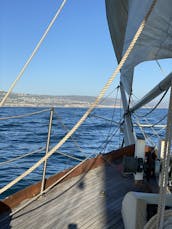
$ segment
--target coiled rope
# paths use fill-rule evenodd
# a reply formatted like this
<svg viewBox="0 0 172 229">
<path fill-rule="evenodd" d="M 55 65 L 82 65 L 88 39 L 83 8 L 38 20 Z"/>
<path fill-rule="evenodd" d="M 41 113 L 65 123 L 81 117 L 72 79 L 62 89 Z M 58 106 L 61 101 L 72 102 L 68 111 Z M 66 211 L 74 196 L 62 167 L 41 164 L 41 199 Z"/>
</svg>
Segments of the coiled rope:
<svg viewBox="0 0 172 229">
<path fill-rule="evenodd" d="M 74 126 L 66 135 L 61 141 L 57 143 L 57 145 L 52 148 L 47 154 L 31 167 L 18 177 L 8 184 L 2 188 L 0 190 L 0 194 L 6 191 L 7 190 L 22 179 L 29 174 L 39 166 L 46 160 L 66 142 L 79 127 L 86 119 L 92 111 L 98 104 L 101 99 L 104 95 L 107 90 L 112 83 L 114 79 L 119 72 L 123 66 L 129 55 L 134 47 L 135 44 L 141 34 L 150 15 L 157 1 L 158 0 L 154 0 L 149 9 L 145 17 L 141 23 L 134 37 L 124 55 L 121 60 L 116 69 L 103 88 L 93 104 L 90 107 L 81 118 Z M 0 104 L 3 105 L 3 103 Z"/>
<path fill-rule="evenodd" d="M 164 225 L 163 229 L 167 228 L 165 229 L 167 229 L 171 228 L 170 225 L 172 226 L 172 210 L 166 210 L 164 213 Z M 156 225 L 158 217 L 157 213 L 156 215 L 155 215 L 148 221 L 144 227 L 144 229 L 155 229 L 159 229 L 159 227 L 157 228 Z"/>
</svg>

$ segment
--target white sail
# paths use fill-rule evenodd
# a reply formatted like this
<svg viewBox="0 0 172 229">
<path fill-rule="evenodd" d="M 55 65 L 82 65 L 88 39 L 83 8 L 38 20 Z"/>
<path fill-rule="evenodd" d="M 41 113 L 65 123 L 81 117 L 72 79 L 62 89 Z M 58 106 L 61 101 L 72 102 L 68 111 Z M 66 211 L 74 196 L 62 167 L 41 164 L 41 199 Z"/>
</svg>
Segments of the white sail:
<svg viewBox="0 0 172 229">
<path fill-rule="evenodd" d="M 130 94 L 132 86 L 133 70 L 136 65 L 144 61 L 149 60 L 159 59 L 172 57 L 172 17 L 171 13 L 172 5 L 172 0 L 158 0 L 150 16 L 149 17 L 144 29 L 133 50 L 126 62 L 121 72 L 121 80 L 128 94 L 129 92 Z M 151 5 L 154 0 L 146 0 L 142 1 L 134 0 L 106 0 L 106 8 L 109 27 L 113 44 L 118 61 L 120 61 L 123 54 L 124 54 L 130 43 L 140 24 L 144 18 Z"/>
</svg>

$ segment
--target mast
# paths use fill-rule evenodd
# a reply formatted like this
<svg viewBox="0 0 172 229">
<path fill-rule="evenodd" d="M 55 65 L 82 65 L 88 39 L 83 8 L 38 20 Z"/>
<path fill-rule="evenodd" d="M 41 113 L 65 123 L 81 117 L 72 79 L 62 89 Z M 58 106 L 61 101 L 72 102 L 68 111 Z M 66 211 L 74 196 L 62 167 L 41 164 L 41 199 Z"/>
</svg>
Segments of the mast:
<svg viewBox="0 0 172 229">
<path fill-rule="evenodd" d="M 140 25 L 145 22 L 144 27 L 141 34 L 136 43 L 132 51 L 125 62 L 121 71 L 120 79 L 121 83 L 121 94 L 124 111 L 124 122 L 123 126 L 124 136 L 125 145 L 133 144 L 135 139 L 132 126 L 132 122 L 130 113 L 144 104 L 148 103 L 149 99 L 151 101 L 154 96 L 162 92 L 162 89 L 158 93 L 158 88 L 154 88 L 150 93 L 144 97 L 142 101 L 135 107 L 129 108 L 129 104 L 127 99 L 130 94 L 132 90 L 133 74 L 135 66 L 142 62 L 147 61 L 168 58 L 172 58 L 172 38 L 172 27 L 171 18 L 172 0 L 151 0 L 147 1 L 127 0 L 106 0 L 106 11 L 109 29 L 114 49 L 118 63 L 120 62 L 124 54 L 128 48 Z"/>
<path fill-rule="evenodd" d="M 134 136 L 133 127 L 132 123 L 131 114 L 129 110 L 129 105 L 128 103 L 126 94 L 124 88 L 122 84 L 122 82 L 120 82 L 120 89 L 122 101 L 124 113 L 124 121 L 122 125 L 122 127 L 124 134 L 124 142 L 125 146 L 130 145 L 135 143 L 135 138 Z"/>
</svg>

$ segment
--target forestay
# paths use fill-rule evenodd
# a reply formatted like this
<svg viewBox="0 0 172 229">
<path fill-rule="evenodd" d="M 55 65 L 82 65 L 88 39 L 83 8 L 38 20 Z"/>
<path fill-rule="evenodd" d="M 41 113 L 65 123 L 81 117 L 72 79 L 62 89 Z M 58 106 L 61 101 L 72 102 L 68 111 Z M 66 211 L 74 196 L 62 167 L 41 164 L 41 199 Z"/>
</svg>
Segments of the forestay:
<svg viewBox="0 0 172 229">
<path fill-rule="evenodd" d="M 158 0 L 145 26 L 143 31 L 136 44 L 132 52 L 127 60 L 124 65 L 121 71 L 121 81 L 123 84 L 127 93 L 130 94 L 132 86 L 133 72 L 135 66 L 140 63 L 144 61 L 149 60 L 159 59 L 172 57 L 172 16 L 171 12 L 172 6 L 172 0 Z M 106 0 L 106 8 L 109 27 L 114 49 L 117 57 L 118 63 L 122 57 L 129 45 L 134 35 L 145 16 L 153 1 L 154 0 L 146 0 L 142 1 L 134 0 Z"/>
</svg>

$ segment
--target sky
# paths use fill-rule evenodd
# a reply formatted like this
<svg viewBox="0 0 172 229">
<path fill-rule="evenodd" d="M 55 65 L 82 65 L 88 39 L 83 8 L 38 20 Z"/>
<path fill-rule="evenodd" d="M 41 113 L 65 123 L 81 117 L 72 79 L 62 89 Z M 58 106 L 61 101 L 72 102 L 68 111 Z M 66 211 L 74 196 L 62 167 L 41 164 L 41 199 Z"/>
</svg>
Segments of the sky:
<svg viewBox="0 0 172 229">
<path fill-rule="evenodd" d="M 117 63 L 110 36 L 107 23 L 104 0 L 74 0 L 67 2 L 62 12 L 52 28 L 20 81 L 15 88 L 14 92 L 38 94 L 59 95 L 84 95 L 97 96 L 117 66 Z M 27 0 L 0 0 L 0 26 L 1 30 L 0 41 L 0 90 L 7 90 L 18 74 L 46 29 L 49 23 L 55 14 L 62 0 Z M 162 80 L 164 76 L 158 67 L 155 61 L 144 64 L 140 64 L 135 70 L 134 87 L 134 92 L 139 98 L 160 80 Z M 171 60 L 166 61 L 162 60 L 160 62 L 166 75 L 170 72 Z M 113 90 L 119 83 L 119 76 L 118 76 L 109 90 Z"/>
</svg>

